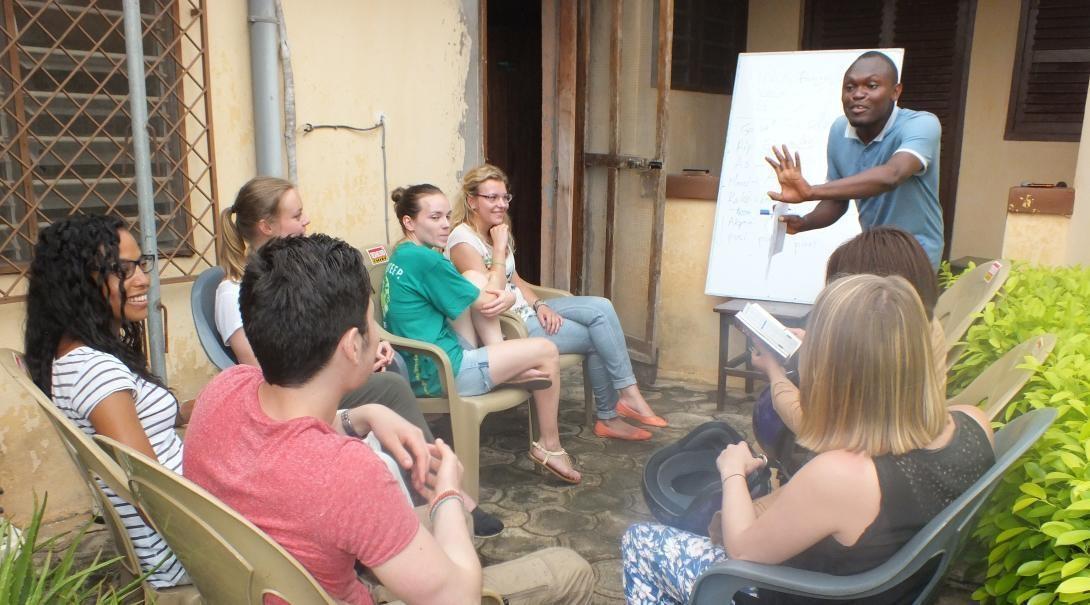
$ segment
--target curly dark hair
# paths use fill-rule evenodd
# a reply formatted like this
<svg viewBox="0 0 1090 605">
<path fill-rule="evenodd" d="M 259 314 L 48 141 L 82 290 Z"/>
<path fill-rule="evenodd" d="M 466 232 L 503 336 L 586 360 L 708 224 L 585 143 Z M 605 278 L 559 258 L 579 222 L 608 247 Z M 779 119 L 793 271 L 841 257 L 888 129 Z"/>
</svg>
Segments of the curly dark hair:
<svg viewBox="0 0 1090 605">
<path fill-rule="evenodd" d="M 144 323 L 122 319 L 120 335 L 116 330 L 110 304 L 105 294 L 108 274 L 118 275 L 121 301 L 126 299 L 123 270 L 119 262 L 120 231 L 127 228 L 126 223 L 116 216 L 72 216 L 60 220 L 40 232 L 30 267 L 24 342 L 26 365 L 35 384 L 51 397 L 52 365 L 60 342 L 64 336 L 116 357 L 137 375 L 163 387 L 162 381 L 151 373 L 147 365 Z"/>
</svg>

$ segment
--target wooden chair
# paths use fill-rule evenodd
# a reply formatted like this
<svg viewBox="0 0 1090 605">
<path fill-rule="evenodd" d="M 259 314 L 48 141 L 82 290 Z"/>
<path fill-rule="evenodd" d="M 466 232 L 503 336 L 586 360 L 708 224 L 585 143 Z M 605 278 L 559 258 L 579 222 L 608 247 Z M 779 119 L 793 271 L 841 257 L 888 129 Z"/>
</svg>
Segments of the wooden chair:
<svg viewBox="0 0 1090 605">
<path fill-rule="evenodd" d="M 95 479 L 99 478 L 121 498 L 130 503 L 134 503 L 125 475 L 121 468 L 97 446 L 57 408 L 33 382 L 24 369 L 21 354 L 9 349 L 0 349 L 0 364 L 25 393 L 36 401 L 60 437 L 88 486 L 97 507 L 101 511 L 104 523 L 122 559 L 122 565 L 127 573 L 138 578 L 142 573 L 140 563 L 121 518 Z M 166 588 L 157 588 L 144 581 L 143 586 L 145 600 L 163 605 L 182 605 L 199 604 L 203 601 L 196 587 L 189 585 Z"/>
<path fill-rule="evenodd" d="M 975 320 L 977 315 L 995 296 L 1005 282 L 1010 273 L 1010 260 L 997 260 L 984 263 L 961 275 L 953 285 L 939 296 L 934 309 L 934 318 L 938 320 L 944 331 L 947 351 L 947 371 L 951 368 L 960 356 L 964 347 L 961 339 Z"/>
<path fill-rule="evenodd" d="M 980 405 L 991 420 L 996 420 L 1013 398 L 1033 375 L 1036 370 L 1020 368 L 1027 356 L 1032 357 L 1039 363 L 1045 360 L 1056 344 L 1056 337 L 1051 334 L 1042 334 L 1031 338 L 1016 346 L 990 365 L 957 395 L 948 400 L 948 405 Z"/>
<path fill-rule="evenodd" d="M 455 449 L 463 467 L 463 489 L 474 499 L 479 498 L 480 442 L 480 426 L 487 414 L 516 407 L 529 399 L 530 394 L 523 389 L 503 388 L 475 396 L 462 396 L 457 393 L 452 365 L 444 350 L 434 344 L 393 335 L 380 327 L 380 336 L 399 349 L 428 356 L 437 366 L 443 395 L 436 397 L 417 398 L 422 413 L 439 413 L 450 414 Z M 374 246 L 367 249 L 371 264 L 368 269 L 373 290 L 372 301 L 375 319 L 381 326 L 383 313 L 380 296 L 388 259 L 386 253 L 371 253 L 382 246 Z M 505 334 L 509 336 L 513 327 L 513 320 L 503 322 Z"/>
</svg>

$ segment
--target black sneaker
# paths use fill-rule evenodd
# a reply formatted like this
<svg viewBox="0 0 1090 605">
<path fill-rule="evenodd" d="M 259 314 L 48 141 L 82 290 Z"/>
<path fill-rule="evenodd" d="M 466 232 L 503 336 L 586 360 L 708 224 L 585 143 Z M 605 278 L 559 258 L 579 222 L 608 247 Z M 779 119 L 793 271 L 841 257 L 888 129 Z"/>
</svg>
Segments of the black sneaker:
<svg viewBox="0 0 1090 605">
<path fill-rule="evenodd" d="M 474 523 L 474 534 L 478 537 L 491 537 L 499 534 L 504 528 L 504 523 L 497 517 L 483 510 L 481 506 L 478 506 L 470 512 Z"/>
</svg>

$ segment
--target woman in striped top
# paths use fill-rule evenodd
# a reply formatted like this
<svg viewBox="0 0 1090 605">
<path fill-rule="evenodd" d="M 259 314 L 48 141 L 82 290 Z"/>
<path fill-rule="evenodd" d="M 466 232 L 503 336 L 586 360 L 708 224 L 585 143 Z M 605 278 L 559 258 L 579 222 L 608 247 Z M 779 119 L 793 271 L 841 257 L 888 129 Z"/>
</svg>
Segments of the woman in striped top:
<svg viewBox="0 0 1090 605">
<path fill-rule="evenodd" d="M 26 360 L 32 379 L 74 423 L 89 435 L 103 434 L 141 451 L 175 472 L 182 473 L 182 442 L 173 428 L 189 414 L 146 364 L 143 322 L 147 316 L 148 273 L 152 268 L 152 258 L 143 254 L 122 220 L 112 216 L 80 216 L 64 219 L 41 231 L 30 270 L 25 338 Z M 186 573 L 163 539 L 145 523 L 137 510 L 100 483 L 122 519 L 145 571 L 155 570 L 147 580 L 156 588 L 189 583 Z"/>
</svg>

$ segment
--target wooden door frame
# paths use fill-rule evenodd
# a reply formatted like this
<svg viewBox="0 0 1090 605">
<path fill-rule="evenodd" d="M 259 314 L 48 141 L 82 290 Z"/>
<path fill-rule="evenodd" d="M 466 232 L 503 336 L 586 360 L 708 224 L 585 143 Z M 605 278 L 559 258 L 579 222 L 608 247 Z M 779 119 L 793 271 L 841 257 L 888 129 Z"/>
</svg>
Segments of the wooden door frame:
<svg viewBox="0 0 1090 605">
<path fill-rule="evenodd" d="M 607 174 L 604 296 L 611 297 L 614 291 L 614 239 L 619 176 L 621 169 L 655 170 L 655 198 L 653 202 L 649 266 L 648 313 L 643 336 L 627 338 L 633 360 L 654 365 L 657 361 L 658 324 L 657 313 L 661 296 L 661 269 L 664 232 L 666 174 L 664 168 L 669 126 L 669 95 L 671 78 L 673 29 L 673 0 L 658 0 L 657 90 L 655 158 L 630 158 L 622 154 L 620 128 L 623 0 L 611 0 L 608 153 L 585 153 L 586 129 L 586 85 L 589 75 L 590 13 L 592 0 L 542 0 L 542 244 L 541 273 L 543 282 L 559 288 L 584 290 L 587 273 L 585 251 L 590 249 L 591 238 L 585 220 L 586 198 L 584 168 L 588 166 L 605 167 Z"/>
<path fill-rule="evenodd" d="M 576 0 L 541 0 L 542 21 L 542 143 L 541 254 L 541 284 L 566 290 L 572 289 L 573 229 L 576 211 L 576 178 L 582 179 L 582 149 L 575 144 L 583 139 L 582 126 L 576 120 L 584 115 L 577 108 L 579 9 Z M 578 222 L 582 225 L 581 207 Z"/>
</svg>

